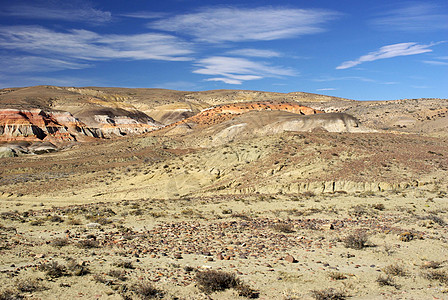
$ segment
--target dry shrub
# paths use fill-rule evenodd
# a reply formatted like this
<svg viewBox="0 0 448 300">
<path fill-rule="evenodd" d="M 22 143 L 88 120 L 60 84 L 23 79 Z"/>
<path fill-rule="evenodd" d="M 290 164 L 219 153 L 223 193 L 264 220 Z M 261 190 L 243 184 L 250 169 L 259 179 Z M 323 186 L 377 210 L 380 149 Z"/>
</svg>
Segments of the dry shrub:
<svg viewBox="0 0 448 300">
<path fill-rule="evenodd" d="M 291 233 L 295 232 L 294 227 L 293 225 L 284 223 L 279 223 L 272 225 L 272 228 L 276 231 L 283 233 Z"/>
<path fill-rule="evenodd" d="M 448 274 L 446 271 L 440 270 L 431 270 L 427 272 L 422 274 L 423 277 L 428 280 L 433 281 L 438 281 L 444 284 L 448 285 Z"/>
<path fill-rule="evenodd" d="M 366 247 L 367 247 L 368 236 L 366 233 L 362 232 L 359 232 L 349 235 L 344 239 L 344 243 L 346 248 L 358 249 L 362 249 Z"/>
<path fill-rule="evenodd" d="M 233 274 L 220 271 L 208 270 L 197 273 L 195 279 L 199 286 L 199 289 L 207 294 L 212 293 L 217 291 L 221 291 L 238 286 L 240 283 L 239 279 Z"/>
<path fill-rule="evenodd" d="M 96 274 L 92 276 L 94 277 L 93 278 L 95 282 L 100 283 L 107 285 L 111 285 L 113 284 L 113 280 L 108 279 L 104 276 L 100 274 Z"/>
<path fill-rule="evenodd" d="M 165 293 L 161 290 L 153 286 L 152 283 L 146 282 L 141 282 L 143 283 L 139 283 L 132 287 L 132 291 L 139 297 L 143 299 L 162 298 L 164 294 Z"/>
<path fill-rule="evenodd" d="M 437 269 L 441 267 L 442 265 L 442 263 L 441 262 L 431 261 L 427 261 L 429 262 L 425 262 L 421 267 L 423 269 Z"/>
<path fill-rule="evenodd" d="M 24 296 L 23 296 L 17 291 L 12 290 L 8 289 L 4 289 L 0 291 L 0 300 L 19 300 L 24 299 Z"/>
<path fill-rule="evenodd" d="M 385 276 L 380 275 L 376 280 L 377 283 L 381 286 L 391 286 L 397 288 L 398 288 L 398 286 L 395 282 L 393 277 L 389 275 Z"/>
<path fill-rule="evenodd" d="M 31 278 L 27 278 L 27 279 L 18 280 L 15 282 L 15 286 L 19 292 L 31 293 L 36 291 L 40 291 L 45 289 L 41 282 L 41 279 Z"/>
<path fill-rule="evenodd" d="M 238 292 L 238 295 L 244 297 L 251 299 L 254 299 L 259 297 L 259 292 L 253 289 L 248 285 L 244 283 L 240 283 L 240 284 L 235 287 L 235 288 Z"/>
<path fill-rule="evenodd" d="M 121 260 L 113 264 L 115 265 L 115 266 L 128 269 L 133 269 L 135 268 L 132 263 L 131 261 L 125 261 Z"/>
<path fill-rule="evenodd" d="M 221 271 L 207 270 L 208 271 L 197 272 L 195 279 L 197 283 L 200 290 L 205 293 L 208 294 L 219 291 L 223 291 L 227 289 L 234 288 L 239 294 L 241 296 L 248 298 L 258 298 L 259 294 L 256 290 L 252 289 L 233 274 Z"/>
<path fill-rule="evenodd" d="M 313 290 L 311 293 L 313 298 L 317 300 L 342 300 L 346 299 L 347 295 L 343 292 L 337 290 L 333 288 L 327 288 L 329 289 L 317 290 Z"/>
<path fill-rule="evenodd" d="M 82 225 L 82 221 L 81 220 L 76 218 L 71 218 L 71 217 L 67 220 L 67 224 L 70 225 Z"/>
<path fill-rule="evenodd" d="M 107 275 L 108 275 L 117 279 L 121 281 L 127 281 L 126 272 L 122 270 L 114 269 L 115 270 L 110 270 Z"/>
<path fill-rule="evenodd" d="M 385 205 L 381 203 L 375 203 L 377 204 L 372 204 L 372 208 L 378 210 L 382 211 L 385 210 Z"/>
<path fill-rule="evenodd" d="M 99 245 L 98 241 L 91 239 L 87 239 L 85 240 L 80 240 L 77 245 L 80 248 L 89 249 L 94 248 L 98 248 L 99 246 Z"/>
<path fill-rule="evenodd" d="M 53 216 L 49 216 L 47 217 L 50 222 L 59 223 L 60 223 L 64 222 L 63 218 L 57 215 L 51 215 Z"/>
<path fill-rule="evenodd" d="M 391 264 L 393 265 L 386 266 L 383 270 L 383 272 L 389 275 L 394 276 L 399 276 L 403 277 L 406 276 L 406 272 L 403 267 L 397 264 Z"/>
<path fill-rule="evenodd" d="M 69 244 L 69 240 L 66 238 L 54 238 L 50 243 L 51 246 L 55 247 L 60 248 Z"/>
<path fill-rule="evenodd" d="M 67 276 L 70 274 L 67 272 L 67 268 L 63 265 L 62 265 L 55 261 L 52 261 L 52 262 L 45 264 L 42 265 L 38 268 L 42 271 L 46 272 L 46 275 L 52 278 L 58 278 L 63 276 Z"/>
<path fill-rule="evenodd" d="M 347 279 L 347 275 L 346 277 L 343 273 L 339 272 L 331 272 L 330 274 L 329 272 L 329 277 L 333 280 L 342 280 Z"/>
<path fill-rule="evenodd" d="M 83 263 L 79 263 L 74 259 L 69 259 L 67 266 L 68 270 L 70 270 L 74 276 L 83 276 L 89 274 L 90 272 L 89 268 Z"/>
</svg>

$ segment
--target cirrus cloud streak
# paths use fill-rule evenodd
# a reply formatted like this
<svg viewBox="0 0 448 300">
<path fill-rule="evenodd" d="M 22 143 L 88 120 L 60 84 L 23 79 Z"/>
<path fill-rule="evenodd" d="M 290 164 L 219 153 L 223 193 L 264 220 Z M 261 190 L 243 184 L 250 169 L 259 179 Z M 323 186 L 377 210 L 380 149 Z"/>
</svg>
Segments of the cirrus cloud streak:
<svg viewBox="0 0 448 300">
<path fill-rule="evenodd" d="M 195 66 L 200 67 L 192 72 L 194 73 L 203 75 L 218 76 L 211 78 L 205 80 L 207 81 L 221 81 L 230 84 L 242 84 L 243 81 L 259 79 L 267 77 L 293 76 L 297 74 L 291 69 L 272 66 L 264 62 L 258 62 L 249 60 L 245 58 L 240 58 L 220 56 L 213 56 L 197 61 Z"/>
<path fill-rule="evenodd" d="M 181 61 L 192 60 L 187 56 L 192 53 L 190 44 L 170 35 L 155 33 L 128 35 L 121 35 L 111 34 L 101 35 L 91 31 L 85 30 L 71 30 L 64 32 L 58 32 L 38 26 L 6 26 L 0 28 L 0 48 L 29 53 L 34 55 L 49 56 L 56 54 L 67 58 L 93 61 L 98 60 L 124 59 L 135 60 L 154 60 Z"/>
<path fill-rule="evenodd" d="M 360 64 L 364 62 L 368 62 L 372 61 L 400 56 L 414 55 L 423 53 L 432 52 L 432 50 L 428 48 L 436 44 L 421 45 L 413 42 L 409 42 L 407 43 L 401 43 L 384 46 L 378 50 L 364 55 L 359 58 L 355 60 L 350 61 L 346 61 L 339 65 L 336 69 L 347 69 L 355 66 Z"/>
<path fill-rule="evenodd" d="M 226 42 L 255 41 L 265 41 L 297 37 L 302 35 L 318 33 L 324 31 L 323 25 L 327 22 L 337 17 L 339 13 L 327 10 L 309 9 L 294 9 L 269 7 L 249 8 L 244 9 L 231 7 L 222 7 L 218 8 L 208 8 L 200 10 L 198 12 L 173 16 L 173 17 L 149 23 L 148 27 L 166 31 L 181 33 L 195 37 L 199 41 L 215 43 Z"/>
</svg>

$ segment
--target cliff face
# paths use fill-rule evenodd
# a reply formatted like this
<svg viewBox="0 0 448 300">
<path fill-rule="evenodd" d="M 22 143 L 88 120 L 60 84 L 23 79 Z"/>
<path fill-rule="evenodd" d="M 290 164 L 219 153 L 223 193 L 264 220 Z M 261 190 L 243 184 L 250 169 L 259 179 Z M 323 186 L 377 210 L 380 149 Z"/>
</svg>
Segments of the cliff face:
<svg viewBox="0 0 448 300">
<path fill-rule="evenodd" d="M 130 134 L 138 134 L 151 131 L 159 127 L 155 124 L 147 122 L 143 123 L 126 116 L 116 116 L 112 117 L 99 115 L 95 115 L 96 126 L 88 126 L 72 115 L 68 112 L 48 112 L 38 109 L 26 110 L 4 109 L 0 111 L 0 141 L 44 141 L 59 142 L 84 140 L 90 138 L 109 138 L 115 136 L 120 136 Z"/>
</svg>

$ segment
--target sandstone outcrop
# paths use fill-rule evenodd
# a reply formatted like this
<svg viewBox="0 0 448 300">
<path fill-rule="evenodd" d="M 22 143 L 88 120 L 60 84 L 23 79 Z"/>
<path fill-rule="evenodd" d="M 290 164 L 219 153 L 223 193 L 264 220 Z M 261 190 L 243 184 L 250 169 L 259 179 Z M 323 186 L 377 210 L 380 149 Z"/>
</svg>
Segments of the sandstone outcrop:
<svg viewBox="0 0 448 300">
<path fill-rule="evenodd" d="M 93 126 L 88 126 L 68 112 L 58 112 L 52 111 L 48 112 L 38 109 L 25 110 L 11 109 L 0 110 L 0 141 L 42 141 L 63 142 L 84 140 L 90 138 L 109 138 L 115 136 L 120 136 L 130 134 L 138 134 L 151 131 L 160 127 L 156 123 L 146 122 L 141 122 L 128 116 L 93 115 L 94 122 Z"/>
<path fill-rule="evenodd" d="M 5 109 L 0 111 L 0 141 L 15 141 L 19 140 L 32 141 L 46 140 L 65 141 L 73 141 L 77 140 L 77 136 L 82 135 L 93 137 L 100 137 L 99 133 L 95 129 L 87 128 L 83 123 L 76 119 L 68 113 L 64 112 L 45 112 L 39 109 L 27 110 Z"/>
<path fill-rule="evenodd" d="M 301 115 L 309 115 L 323 113 L 322 111 L 316 110 L 309 107 L 303 106 L 295 102 L 275 102 L 266 101 L 262 102 L 245 102 L 222 105 L 206 109 L 191 117 L 173 124 L 167 127 L 174 127 L 185 123 L 191 127 L 205 127 L 221 123 L 234 118 L 245 113 L 253 111 L 284 111 Z"/>
</svg>

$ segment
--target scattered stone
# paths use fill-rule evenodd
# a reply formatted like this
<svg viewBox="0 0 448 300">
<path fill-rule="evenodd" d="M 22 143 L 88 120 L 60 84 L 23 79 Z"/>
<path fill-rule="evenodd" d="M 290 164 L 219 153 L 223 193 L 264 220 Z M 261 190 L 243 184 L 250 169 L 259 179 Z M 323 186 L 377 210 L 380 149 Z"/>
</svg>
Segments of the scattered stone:
<svg viewBox="0 0 448 300">
<path fill-rule="evenodd" d="M 97 228 L 101 227 L 101 224 L 97 223 L 90 223 L 86 224 L 86 227 L 90 229 Z"/>
<path fill-rule="evenodd" d="M 293 256 L 288 254 L 284 259 L 286 261 L 292 263 L 296 263 L 298 262 Z"/>
</svg>

